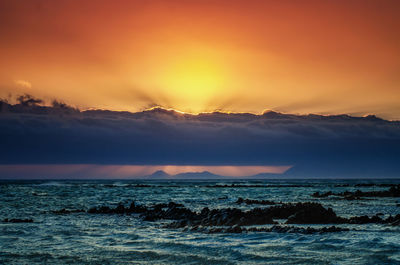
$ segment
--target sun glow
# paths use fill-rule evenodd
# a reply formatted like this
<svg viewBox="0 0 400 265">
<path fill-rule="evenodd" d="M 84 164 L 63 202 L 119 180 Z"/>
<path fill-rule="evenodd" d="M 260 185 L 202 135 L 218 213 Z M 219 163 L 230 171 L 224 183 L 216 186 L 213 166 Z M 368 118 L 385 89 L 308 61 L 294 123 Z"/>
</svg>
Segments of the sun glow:
<svg viewBox="0 0 400 265">
<path fill-rule="evenodd" d="M 95 108 L 134 112 L 158 105 L 191 113 L 208 112 L 216 110 L 259 113 L 266 108 L 286 113 L 359 114 L 373 113 L 387 119 L 400 120 L 398 64 L 400 56 L 399 13 L 399 1 L 374 1 L 366 5 L 363 0 L 345 1 L 294 1 L 239 1 L 160 1 L 81 1 L 77 4 L 67 0 L 49 1 L 42 5 L 42 1 L 0 1 L 0 36 L 8 36 L 0 45 L 0 98 L 28 93 L 45 100 L 58 99 L 82 109 Z"/>
<path fill-rule="evenodd" d="M 190 54 L 178 59 L 169 64 L 162 77 L 162 81 L 169 95 L 174 95 L 174 105 L 186 112 L 197 113 L 209 110 L 208 109 L 209 101 L 221 94 L 226 82 L 224 77 L 226 76 L 224 67 L 213 58 L 198 54 Z"/>
</svg>

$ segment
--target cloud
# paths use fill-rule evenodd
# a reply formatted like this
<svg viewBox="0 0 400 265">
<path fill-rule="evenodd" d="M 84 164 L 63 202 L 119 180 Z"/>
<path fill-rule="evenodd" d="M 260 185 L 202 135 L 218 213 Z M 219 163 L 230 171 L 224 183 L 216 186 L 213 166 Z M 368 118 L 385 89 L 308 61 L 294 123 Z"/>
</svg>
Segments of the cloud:
<svg viewBox="0 0 400 265">
<path fill-rule="evenodd" d="M 294 166 L 285 174 L 292 176 L 325 177 L 329 176 L 342 177 L 348 176 L 365 177 L 391 177 L 398 176 L 400 171 L 400 123 L 382 120 L 374 116 L 362 117 L 353 117 L 346 115 L 327 116 L 313 115 L 302 116 L 267 112 L 262 115 L 247 114 L 208 113 L 196 115 L 184 114 L 159 108 L 135 113 L 100 110 L 81 111 L 65 107 L 60 108 L 57 104 L 53 107 L 47 107 L 34 104 L 23 104 L 26 100 L 14 105 L 1 102 L 0 125 L 0 164 L 77 164 L 132 165 L 249 166 Z"/>
<path fill-rule="evenodd" d="M 30 82 L 23 80 L 15 80 L 15 84 L 20 87 L 23 88 L 32 88 L 32 84 Z"/>
<path fill-rule="evenodd" d="M 43 100 L 36 98 L 28 94 L 24 94 L 17 97 L 17 101 L 20 105 L 27 106 L 32 106 L 37 105 L 43 103 Z"/>
</svg>

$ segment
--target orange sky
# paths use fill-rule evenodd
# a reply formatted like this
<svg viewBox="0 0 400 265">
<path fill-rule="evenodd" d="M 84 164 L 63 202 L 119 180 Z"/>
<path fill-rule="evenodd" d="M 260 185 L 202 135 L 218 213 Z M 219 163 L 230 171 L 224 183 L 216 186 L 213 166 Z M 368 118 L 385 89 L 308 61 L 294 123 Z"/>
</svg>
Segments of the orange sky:
<svg viewBox="0 0 400 265">
<path fill-rule="evenodd" d="M 49 100 L 56 97 L 81 108 L 101 108 L 136 111 L 156 105 L 192 112 L 219 110 L 259 113 L 266 109 L 295 113 L 347 113 L 355 115 L 374 113 L 389 119 L 400 119 L 400 2 L 380 0 L 312 1 L 240 1 L 230 0 L 208 1 L 76 1 L 0 0 L 0 97 L 6 98 L 10 94 L 29 93 Z"/>
</svg>

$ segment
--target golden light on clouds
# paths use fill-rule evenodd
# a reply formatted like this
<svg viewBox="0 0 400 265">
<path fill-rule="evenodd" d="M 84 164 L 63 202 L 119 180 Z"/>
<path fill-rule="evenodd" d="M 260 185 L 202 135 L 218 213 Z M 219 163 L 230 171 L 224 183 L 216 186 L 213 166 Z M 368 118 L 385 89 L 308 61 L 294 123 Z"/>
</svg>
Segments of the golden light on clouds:
<svg viewBox="0 0 400 265">
<path fill-rule="evenodd" d="M 30 82 L 23 80 L 15 80 L 15 84 L 20 87 L 25 88 L 31 88 L 32 86 Z"/>
<path fill-rule="evenodd" d="M 348 114 L 359 115 L 373 113 L 389 119 L 400 119 L 400 71 L 400 38 L 398 33 L 400 5 L 398 1 L 366 1 L 361 0 L 341 1 L 244 1 L 239 0 L 203 1 L 87 1 L 83 2 L 34 0 L 23 2 L 5 0 L 0 2 L 0 36 L 0 97 L 5 97 L 11 93 L 30 93 L 48 100 L 56 98 L 81 108 L 106 108 L 114 110 L 138 111 L 156 105 L 191 112 L 209 111 L 220 109 L 227 111 L 260 113 L 266 109 L 295 113 Z M 15 89 L 15 80 L 19 80 Z"/>
</svg>

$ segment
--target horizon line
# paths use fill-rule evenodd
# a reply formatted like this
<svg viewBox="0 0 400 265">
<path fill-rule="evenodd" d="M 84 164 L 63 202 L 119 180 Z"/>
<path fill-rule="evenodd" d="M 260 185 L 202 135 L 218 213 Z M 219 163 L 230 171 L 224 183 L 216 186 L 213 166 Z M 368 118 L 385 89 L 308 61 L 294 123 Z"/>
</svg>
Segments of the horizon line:
<svg viewBox="0 0 400 265">
<path fill-rule="evenodd" d="M 179 175 L 190 174 L 197 174 L 208 173 L 222 178 L 229 177 L 236 178 L 241 177 L 245 178 L 262 174 L 284 174 L 294 166 L 288 165 L 280 165 L 276 166 L 270 165 L 259 166 L 231 165 L 146 165 L 121 165 L 111 164 L 107 165 L 99 164 L 4 164 L 0 166 L 0 173 L 4 176 L 24 176 L 28 171 L 33 178 L 42 176 L 55 177 L 71 177 L 100 176 L 100 178 L 107 178 L 111 176 L 126 178 L 138 178 L 155 176 L 155 173 L 160 172 L 165 173 L 165 178 Z"/>
<path fill-rule="evenodd" d="M 0 102 L 3 102 L 12 106 L 16 106 L 19 105 L 29 107 L 36 106 L 41 107 L 54 108 L 58 108 L 53 104 L 59 104 L 66 108 L 70 108 L 78 111 L 81 113 L 89 111 L 99 111 L 122 112 L 127 112 L 132 114 L 136 114 L 150 112 L 158 110 L 164 110 L 162 111 L 173 112 L 185 116 L 200 116 L 204 114 L 219 114 L 236 115 L 234 114 L 252 115 L 258 117 L 260 117 L 268 113 L 273 113 L 285 115 L 290 115 L 299 117 L 312 115 L 324 117 L 336 117 L 345 116 L 353 118 L 366 118 L 371 117 L 379 119 L 384 121 L 395 122 L 399 122 L 400 119 L 388 119 L 380 117 L 373 113 L 366 113 L 359 116 L 347 113 L 328 114 L 324 114 L 316 112 L 308 112 L 300 113 L 284 112 L 276 110 L 269 108 L 265 108 L 262 112 L 240 111 L 233 111 L 220 109 L 216 109 L 211 111 L 202 111 L 198 112 L 182 111 L 178 109 L 171 107 L 165 107 L 161 105 L 157 105 L 140 110 L 136 111 L 111 109 L 104 108 L 88 107 L 80 107 L 68 104 L 63 101 L 58 99 L 54 99 L 50 100 L 50 104 L 46 101 L 42 99 L 35 97 L 26 93 L 20 96 L 24 96 L 28 97 L 27 100 L 37 100 L 40 102 L 33 102 L 32 105 L 24 105 L 23 101 L 18 102 L 19 98 L 16 98 L 17 102 L 14 104 L 3 98 L 0 98 Z M 27 102 L 28 104 L 31 102 Z"/>
</svg>

